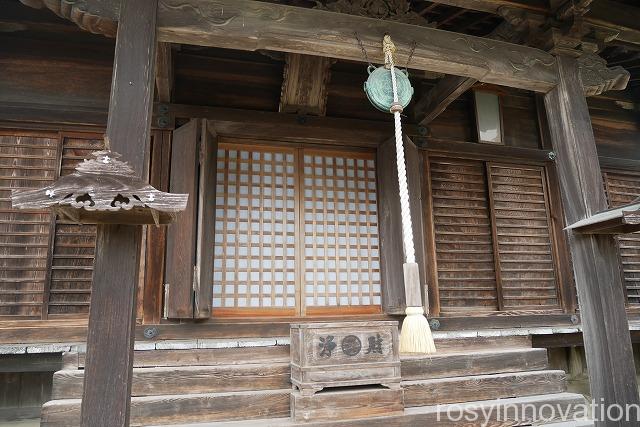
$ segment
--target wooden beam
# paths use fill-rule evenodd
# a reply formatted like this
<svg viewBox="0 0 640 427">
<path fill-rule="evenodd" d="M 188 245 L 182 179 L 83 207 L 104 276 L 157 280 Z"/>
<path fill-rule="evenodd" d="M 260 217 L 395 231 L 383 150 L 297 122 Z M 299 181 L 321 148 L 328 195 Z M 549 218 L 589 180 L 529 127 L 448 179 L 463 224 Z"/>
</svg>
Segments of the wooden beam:
<svg viewBox="0 0 640 427">
<path fill-rule="evenodd" d="M 327 94 L 327 87 L 331 76 L 330 68 L 333 61 L 329 58 L 325 57 L 288 53 L 286 59 L 280 101 L 279 111 L 287 113 L 307 114 L 319 116 L 324 116 L 326 112 Z"/>
<path fill-rule="evenodd" d="M 505 7 L 528 10 L 538 12 L 548 12 L 548 6 L 545 0 L 429 0 L 434 3 L 441 4 L 485 12 L 496 14 L 501 7 Z"/>
<path fill-rule="evenodd" d="M 171 102 L 173 87 L 174 76 L 171 43 L 158 43 L 157 49 L 156 70 L 156 77 L 155 75 L 157 100 L 160 102 L 166 103 Z"/>
<path fill-rule="evenodd" d="M 389 114 L 387 121 L 377 121 L 308 116 L 301 119 L 297 116 L 273 112 L 175 104 L 169 104 L 168 113 L 171 117 L 180 118 L 203 118 L 208 120 L 218 136 L 227 136 L 251 138 L 266 140 L 334 145 L 346 145 L 374 147 L 388 138 L 390 126 L 393 126 L 393 118 Z M 412 135 L 416 134 L 416 126 L 403 126 L 408 134 Z"/>
<path fill-rule="evenodd" d="M 591 396 L 597 403 L 605 405 L 618 404 L 623 406 L 639 404 L 634 362 L 625 309 L 624 291 L 619 270 L 616 245 L 613 237 L 602 235 L 581 235 L 568 231 L 582 321 L 587 362 L 589 369 Z M 607 209 L 607 205 L 591 122 L 578 71 L 578 64 L 574 58 L 558 57 L 559 85 L 544 97 L 553 148 L 557 156 L 556 163 L 566 223 L 572 224 L 597 212 Z M 622 425 L 618 423 L 596 421 L 596 425 Z"/>
<path fill-rule="evenodd" d="M 113 225 L 101 225 L 98 229 L 87 342 L 87 349 L 81 421 L 83 427 L 129 426 L 130 401 L 136 309 L 136 295 L 138 283 L 141 236 L 141 227 Z M 154 84 L 154 73 L 156 42 L 156 22 L 157 0 L 140 1 L 132 0 L 122 0 L 122 11 L 117 34 L 107 130 L 111 149 L 119 152 L 139 174 L 144 173 L 148 151 Z"/>
<path fill-rule="evenodd" d="M 372 61 L 382 63 L 381 40 L 385 33 L 389 33 L 398 47 L 397 63 L 406 63 L 412 45 L 416 43 L 411 68 L 471 77 L 480 81 L 542 92 L 546 92 L 555 86 L 557 79 L 555 72 L 555 57 L 538 49 L 424 27 L 351 15 L 249 0 L 160 0 L 158 14 L 158 36 L 160 41 L 237 49 L 253 51 L 263 49 L 324 56 L 364 62 L 363 55 L 353 33 L 358 34 Z"/>
<path fill-rule="evenodd" d="M 476 79 L 450 75 L 442 78 L 438 82 L 432 89 L 415 104 L 414 108 L 416 121 L 421 126 L 425 126 L 431 122 L 462 94 L 473 86 L 477 81 Z"/>
</svg>

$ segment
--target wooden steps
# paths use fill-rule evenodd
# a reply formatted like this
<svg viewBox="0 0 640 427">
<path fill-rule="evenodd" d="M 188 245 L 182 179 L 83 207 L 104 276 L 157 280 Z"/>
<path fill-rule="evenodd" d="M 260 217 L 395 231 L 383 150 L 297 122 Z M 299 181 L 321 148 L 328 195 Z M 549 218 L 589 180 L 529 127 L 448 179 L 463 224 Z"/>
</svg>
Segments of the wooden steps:
<svg viewBox="0 0 640 427">
<path fill-rule="evenodd" d="M 278 346 L 258 347 L 244 347 L 197 349 L 188 349 L 178 350 L 174 349 L 162 350 L 139 350 L 134 352 L 134 367 L 204 366 L 241 364 L 252 363 L 268 363 L 275 362 L 290 363 L 289 345 Z M 84 368 L 85 354 L 74 354 L 64 355 L 65 369 Z"/>
<path fill-rule="evenodd" d="M 582 405 L 587 403 L 582 395 L 567 393 L 560 393 L 504 399 L 469 402 L 464 404 L 422 406 L 406 409 L 402 415 L 380 417 L 355 420 L 326 422 L 294 422 L 288 418 L 247 420 L 235 422 L 219 422 L 192 424 L 178 424 L 182 427 L 295 427 L 303 426 L 314 427 L 395 427 L 435 426 L 442 427 L 468 427 L 474 425 L 481 425 L 485 420 L 482 414 L 488 414 L 486 427 L 527 426 L 535 422 L 531 415 L 535 409 L 541 409 L 546 423 L 535 424 L 560 427 L 578 426 L 582 427 L 594 425 L 586 421 L 572 422 L 572 416 L 582 414 Z M 462 414 L 479 414 L 478 422 L 471 422 L 463 417 L 457 419 L 462 410 Z M 549 405 L 556 409 L 556 415 L 553 419 L 548 412 Z M 511 417 L 506 420 L 502 418 L 506 410 Z M 561 413 L 565 416 L 567 421 L 563 421 Z M 516 411 L 521 415 L 515 418 Z M 451 417 L 446 416 L 449 410 Z"/>
<path fill-rule="evenodd" d="M 470 337 L 462 335 L 458 337 L 438 338 L 434 339 L 437 350 L 439 354 L 470 351 L 475 350 L 488 351 L 500 349 L 531 348 L 532 345 L 530 336 L 526 335 L 498 336 L 481 337 L 475 336 Z"/>
<path fill-rule="evenodd" d="M 565 372 L 561 371 L 542 370 L 544 371 L 534 371 L 444 378 L 424 380 L 402 381 L 402 387 L 404 391 L 404 399 L 405 407 L 410 407 L 464 402 L 521 396 L 538 395 L 565 392 L 567 387 Z"/>
<path fill-rule="evenodd" d="M 290 388 L 280 390 L 252 391 L 224 393 L 210 393 L 133 397 L 131 404 L 131 426 L 174 424 L 189 422 L 248 419 L 275 417 L 288 417 L 290 405 Z M 81 399 L 64 399 L 47 402 L 43 407 L 41 422 L 41 426 L 53 427 L 64 426 L 79 426 Z"/>
<path fill-rule="evenodd" d="M 132 391 L 131 425 L 146 425 L 277 426 L 342 426 L 383 427 L 426 425 L 461 426 L 465 424 L 436 421 L 449 408 L 465 408 L 475 405 L 481 408 L 502 408 L 508 404 L 541 406 L 546 404 L 559 405 L 565 411 L 571 405 L 583 402 L 583 396 L 567 393 L 564 371 L 548 370 L 546 349 L 532 349 L 529 337 L 519 336 L 471 337 L 459 336 L 438 340 L 438 353 L 433 355 L 402 356 L 402 390 L 336 389 L 318 393 L 315 398 L 299 401 L 298 424 L 290 419 L 291 399 L 297 397 L 291 393 L 289 358 L 289 346 L 177 349 L 135 351 Z M 53 400 L 43 405 L 42 426 L 73 426 L 79 423 L 83 378 L 84 354 L 65 355 L 65 369 L 54 374 L 53 387 Z M 523 425 L 512 421 L 499 422 L 488 426 Z M 325 419 L 325 423 L 302 421 L 308 418 Z M 571 427 L 564 423 L 556 427 Z"/>
<path fill-rule="evenodd" d="M 403 380 L 411 380 L 441 378 L 498 373 L 517 372 L 546 369 L 548 365 L 546 349 L 521 348 L 513 349 L 495 349 L 491 351 L 475 351 L 455 353 L 437 353 L 433 355 L 403 356 L 401 368 Z"/>
<path fill-rule="evenodd" d="M 281 389 L 291 388 L 289 363 L 279 362 L 275 363 L 225 365 L 211 366 L 190 366 L 168 367 L 133 368 L 132 396 L 153 396 L 173 394 L 215 393 L 239 391 Z M 54 373 L 52 399 L 59 399 L 82 398 L 84 371 L 80 370 L 62 370 Z"/>
<path fill-rule="evenodd" d="M 402 388 L 390 389 L 382 387 L 344 387 L 326 391 L 319 392 L 309 396 L 304 396 L 298 391 L 292 391 L 291 396 L 291 419 L 298 422 L 315 421 L 337 421 L 403 414 L 404 409 L 403 400 L 403 392 Z"/>
</svg>

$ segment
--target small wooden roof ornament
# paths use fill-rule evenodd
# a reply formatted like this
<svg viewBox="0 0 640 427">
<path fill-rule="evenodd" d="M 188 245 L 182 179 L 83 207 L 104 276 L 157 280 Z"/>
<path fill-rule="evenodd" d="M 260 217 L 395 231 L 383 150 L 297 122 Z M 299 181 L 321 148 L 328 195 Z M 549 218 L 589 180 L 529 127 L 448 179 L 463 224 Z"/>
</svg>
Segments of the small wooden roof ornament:
<svg viewBox="0 0 640 427">
<path fill-rule="evenodd" d="M 14 208 L 23 209 L 40 209 L 51 208 L 60 215 L 76 223 L 93 224 L 130 224 L 134 225 L 151 224 L 167 224 L 174 221 L 177 213 L 186 209 L 189 194 L 176 194 L 161 192 L 139 178 L 129 164 L 119 160 L 120 154 L 108 150 L 93 152 L 94 159 L 85 160 L 78 165 L 73 173 L 60 178 L 50 186 L 38 189 L 13 190 L 11 199 Z"/>
<path fill-rule="evenodd" d="M 640 198 L 629 204 L 597 213 L 585 219 L 579 221 L 565 228 L 571 229 L 578 233 L 587 234 L 623 234 L 640 232 Z"/>
</svg>

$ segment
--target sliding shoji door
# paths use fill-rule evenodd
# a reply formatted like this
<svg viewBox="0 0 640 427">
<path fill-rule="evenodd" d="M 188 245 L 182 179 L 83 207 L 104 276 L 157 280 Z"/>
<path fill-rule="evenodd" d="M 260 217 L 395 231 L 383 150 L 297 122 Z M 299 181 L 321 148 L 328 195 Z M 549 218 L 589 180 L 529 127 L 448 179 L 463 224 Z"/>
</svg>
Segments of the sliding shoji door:
<svg viewBox="0 0 640 427">
<path fill-rule="evenodd" d="M 219 144 L 217 155 L 216 206 L 213 299 L 213 316 L 273 315 L 278 316 L 380 312 L 381 293 L 375 169 L 374 153 L 334 150 L 313 150 L 282 145 L 253 145 L 224 141 Z"/>
</svg>

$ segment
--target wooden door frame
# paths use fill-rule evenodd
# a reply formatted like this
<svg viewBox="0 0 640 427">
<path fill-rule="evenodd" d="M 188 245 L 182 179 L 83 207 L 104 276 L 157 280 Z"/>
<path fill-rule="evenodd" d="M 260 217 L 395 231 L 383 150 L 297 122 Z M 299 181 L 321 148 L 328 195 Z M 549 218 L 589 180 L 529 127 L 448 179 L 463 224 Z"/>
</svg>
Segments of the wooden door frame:
<svg viewBox="0 0 640 427">
<path fill-rule="evenodd" d="M 296 202 L 296 246 L 299 252 L 296 256 L 296 263 L 300 263 L 302 245 L 301 241 L 303 228 L 301 208 L 302 181 L 303 175 L 302 155 L 307 151 L 316 152 L 338 153 L 343 152 L 356 155 L 360 153 L 370 153 L 375 162 L 375 148 L 366 146 L 340 146 L 321 142 L 311 143 L 307 141 L 293 142 L 280 141 L 272 134 L 269 139 L 248 138 L 217 134 L 216 122 L 207 124 L 216 135 L 217 144 L 228 146 L 244 146 L 271 149 L 284 148 L 294 153 L 294 161 L 297 165 L 295 194 Z M 228 319 L 253 317 L 280 317 L 285 316 L 295 318 L 306 315 L 306 306 L 303 302 L 302 287 L 303 268 L 296 265 L 296 309 L 292 317 L 289 310 L 271 309 L 237 309 L 211 308 L 211 314 L 212 318 Z M 319 307 L 310 311 L 309 316 L 313 317 L 320 316 L 359 316 L 382 315 L 382 309 L 377 306 L 371 305 L 369 306 L 346 306 L 341 308 L 325 307 Z M 211 265 L 203 264 L 203 268 L 213 267 L 212 262 Z M 198 194 L 199 199 L 204 199 L 206 195 Z M 386 284 L 381 283 L 382 293 Z M 212 245 L 214 239 L 209 237 Z M 195 234 L 200 235 L 201 229 Z M 215 198 L 215 194 L 209 197 Z"/>
</svg>

